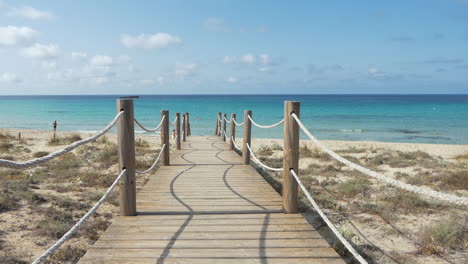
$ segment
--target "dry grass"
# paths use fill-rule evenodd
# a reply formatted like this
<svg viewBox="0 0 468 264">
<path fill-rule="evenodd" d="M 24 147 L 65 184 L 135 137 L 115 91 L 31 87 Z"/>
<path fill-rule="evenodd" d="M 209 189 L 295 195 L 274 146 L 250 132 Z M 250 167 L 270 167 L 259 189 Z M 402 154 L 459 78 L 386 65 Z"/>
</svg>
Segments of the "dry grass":
<svg viewBox="0 0 468 264">
<path fill-rule="evenodd" d="M 359 178 L 357 179 L 351 179 L 341 183 L 337 185 L 337 191 L 345 197 L 353 197 L 359 194 L 363 194 L 364 195 L 369 188 L 370 182 L 369 180 L 363 178 Z"/>
<path fill-rule="evenodd" d="M 393 168 L 404 168 L 419 165 L 423 165 L 427 167 L 432 167 L 438 163 L 438 160 L 428 154 L 428 153 L 420 151 L 407 152 L 395 151 L 397 152 L 387 151 L 366 159 L 366 165 L 372 167 L 384 165 L 387 165 Z"/>
<path fill-rule="evenodd" d="M 78 246 L 76 246 L 67 245 L 59 249 L 45 262 L 44 263 L 52 264 L 59 263 L 77 263 L 80 258 L 86 253 L 86 249 Z"/>
<path fill-rule="evenodd" d="M 50 154 L 50 152 L 43 151 L 39 151 L 34 153 L 33 152 L 33 157 L 36 158 L 38 158 L 46 156 Z"/>
<path fill-rule="evenodd" d="M 310 158 L 317 159 L 322 161 L 326 161 L 330 160 L 330 156 L 317 148 L 312 149 L 307 146 L 308 145 L 304 145 L 300 147 L 299 152 L 300 158 Z"/>
<path fill-rule="evenodd" d="M 447 254 L 451 250 L 465 250 L 468 243 L 468 239 L 466 235 L 468 223 L 468 219 L 453 214 L 452 216 L 442 219 L 430 225 L 423 227 L 419 236 L 420 247 L 419 252 L 423 254 L 429 254 L 442 255 Z"/>
<path fill-rule="evenodd" d="M 65 145 L 70 144 L 83 139 L 81 137 L 79 134 L 73 134 L 63 137 L 57 137 L 49 139 L 50 140 L 46 143 L 50 146 L 52 146 Z"/>
</svg>

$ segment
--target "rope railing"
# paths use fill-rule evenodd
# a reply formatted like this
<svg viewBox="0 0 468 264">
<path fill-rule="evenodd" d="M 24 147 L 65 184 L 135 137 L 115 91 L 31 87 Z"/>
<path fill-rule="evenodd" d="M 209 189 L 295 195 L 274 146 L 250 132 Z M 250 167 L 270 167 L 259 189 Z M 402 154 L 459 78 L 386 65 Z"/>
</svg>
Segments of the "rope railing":
<svg viewBox="0 0 468 264">
<path fill-rule="evenodd" d="M 381 173 L 373 171 L 350 161 L 340 156 L 318 141 L 304 125 L 294 112 L 292 116 L 296 121 L 304 133 L 321 149 L 329 155 L 335 159 L 343 164 L 379 180 L 396 187 L 419 194 L 428 197 L 460 205 L 468 205 L 468 197 L 461 197 L 440 192 L 424 187 L 417 186 L 399 181 L 388 177 Z"/>
<path fill-rule="evenodd" d="M 160 123 L 154 128 L 153 129 L 149 129 L 145 127 L 136 119 L 134 119 L 135 123 L 142 129 L 147 132 L 155 132 L 160 129 L 166 116 L 164 115 L 161 119 Z"/>
<path fill-rule="evenodd" d="M 240 151 L 241 151 L 241 148 L 237 145 L 235 140 L 234 137 L 231 136 L 231 139 L 235 148 Z"/>
<path fill-rule="evenodd" d="M 336 228 L 333 224 L 319 207 L 306 188 L 294 170 L 295 169 L 290 169 L 290 173 L 291 173 L 302 190 L 312 205 L 315 210 L 321 217 L 330 229 L 338 239 L 355 258 L 362 264 L 366 264 L 368 263 L 353 247 L 341 234 Z"/>
<path fill-rule="evenodd" d="M 153 163 L 148 169 L 143 171 L 135 170 L 135 173 L 140 174 L 145 174 L 149 172 L 154 169 L 154 168 L 157 164 L 159 161 L 164 150 L 166 146 L 166 144 L 163 144 L 163 145 L 156 159 Z"/>
<path fill-rule="evenodd" d="M 0 159 L 0 167 L 6 167 L 16 169 L 22 169 L 31 167 L 39 165 L 49 161 L 71 151 L 80 146 L 88 143 L 97 139 L 109 131 L 116 123 L 123 114 L 125 112 L 120 111 L 109 124 L 100 131 L 94 135 L 85 139 L 75 142 L 69 145 L 61 150 L 56 151 L 50 154 L 43 157 L 37 158 L 27 161 L 22 162 L 18 162 L 2 159 Z"/>
<path fill-rule="evenodd" d="M 224 120 L 229 123 L 230 122 L 231 122 L 230 118 L 229 120 L 225 117 L 223 117 Z"/>
<path fill-rule="evenodd" d="M 170 124 L 170 125 L 174 126 L 178 118 L 177 116 L 176 116 L 173 122 L 169 122 Z"/>
<path fill-rule="evenodd" d="M 268 166 L 263 163 L 256 157 L 249 144 L 246 144 L 246 145 L 248 149 L 251 154 L 252 159 L 253 158 L 256 163 L 269 170 L 274 171 L 283 171 L 283 168 L 273 168 Z"/>
<path fill-rule="evenodd" d="M 261 125 L 255 122 L 250 115 L 248 117 L 249 119 L 252 123 L 254 125 L 257 127 L 262 128 L 273 128 L 280 125 L 284 123 L 284 118 L 278 122 L 274 124 L 270 125 Z"/>
<path fill-rule="evenodd" d="M 93 213 L 97 210 L 108 197 L 120 180 L 126 173 L 126 169 L 123 169 L 117 177 L 112 184 L 104 194 L 94 206 L 66 233 L 54 244 L 46 251 L 32 263 L 34 264 L 39 264 L 46 260 L 49 256 L 53 254 L 64 242 L 70 238 Z"/>
<path fill-rule="evenodd" d="M 236 126 L 240 126 L 244 125 L 245 121 L 240 123 L 237 123 L 236 120 L 233 120 L 233 121 Z"/>
</svg>

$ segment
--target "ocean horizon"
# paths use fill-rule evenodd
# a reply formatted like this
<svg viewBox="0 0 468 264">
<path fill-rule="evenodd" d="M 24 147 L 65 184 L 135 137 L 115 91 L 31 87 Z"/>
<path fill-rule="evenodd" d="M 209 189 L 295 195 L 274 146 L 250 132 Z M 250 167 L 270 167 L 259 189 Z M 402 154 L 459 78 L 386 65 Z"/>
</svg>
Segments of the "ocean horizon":
<svg viewBox="0 0 468 264">
<path fill-rule="evenodd" d="M 209 135 L 214 133 L 217 112 L 230 114 L 235 113 L 239 122 L 243 121 L 243 110 L 252 110 L 254 120 L 261 124 L 271 124 L 283 119 L 283 101 L 301 101 L 301 118 L 307 127 L 321 140 L 370 141 L 445 144 L 468 144 L 468 94 L 462 94 L 308 94 L 270 95 L 214 94 L 188 95 L 140 95 L 135 101 L 135 117 L 146 126 L 151 127 L 156 125 L 160 118 L 160 110 L 169 110 L 172 122 L 175 112 L 189 112 L 193 135 Z M 21 129 L 51 130 L 53 121 L 58 120 L 58 131 L 94 132 L 102 129 L 116 114 L 115 100 L 124 95 L 0 95 L 0 128 Z M 253 128 L 252 136 L 260 138 L 281 138 L 283 133 L 282 126 L 271 129 Z M 242 137 L 242 129 L 237 128 L 237 135 Z M 138 129 L 136 133 L 144 133 Z"/>
</svg>

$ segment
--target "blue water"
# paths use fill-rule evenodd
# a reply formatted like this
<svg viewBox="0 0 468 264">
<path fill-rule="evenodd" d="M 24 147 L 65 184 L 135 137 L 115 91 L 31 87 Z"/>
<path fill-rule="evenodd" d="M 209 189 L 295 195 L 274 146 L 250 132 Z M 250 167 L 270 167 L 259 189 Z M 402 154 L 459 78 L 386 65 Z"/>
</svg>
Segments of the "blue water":
<svg viewBox="0 0 468 264">
<path fill-rule="evenodd" d="M 320 139 L 343 140 L 358 140 L 392 142 L 434 143 L 447 144 L 468 144 L 468 95 L 144 95 L 135 100 L 135 117 L 148 126 L 155 126 L 160 118 L 160 109 L 168 109 L 173 117 L 174 112 L 190 112 L 193 135 L 208 135 L 214 133 L 214 129 L 217 112 L 236 113 L 239 121 L 243 121 L 243 110 L 252 110 L 254 119 L 260 124 L 271 124 L 283 118 L 283 101 L 288 100 L 301 101 L 301 118 L 308 128 Z M 119 96 L 0 96 L 0 128 L 36 129 L 51 130 L 53 121 L 57 119 L 59 131 L 97 131 L 107 124 L 114 116 L 116 112 L 115 101 Z M 253 137 L 272 138 L 282 138 L 282 126 L 272 129 L 253 129 Z M 237 129 L 238 136 L 242 135 L 242 130 Z"/>
</svg>

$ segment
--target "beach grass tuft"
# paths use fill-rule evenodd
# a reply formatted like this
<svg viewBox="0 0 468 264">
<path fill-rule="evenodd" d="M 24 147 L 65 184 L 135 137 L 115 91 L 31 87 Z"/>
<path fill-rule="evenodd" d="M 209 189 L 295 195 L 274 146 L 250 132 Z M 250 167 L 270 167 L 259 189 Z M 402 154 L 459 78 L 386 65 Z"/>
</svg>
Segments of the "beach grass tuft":
<svg viewBox="0 0 468 264">
<path fill-rule="evenodd" d="M 445 255 L 449 250 L 455 250 L 459 249 L 463 250 L 468 241 L 466 234 L 466 227 L 468 223 L 467 218 L 456 215 L 451 215 L 432 224 L 423 227 L 419 236 L 420 247 L 419 252 L 423 254 Z"/>
</svg>

